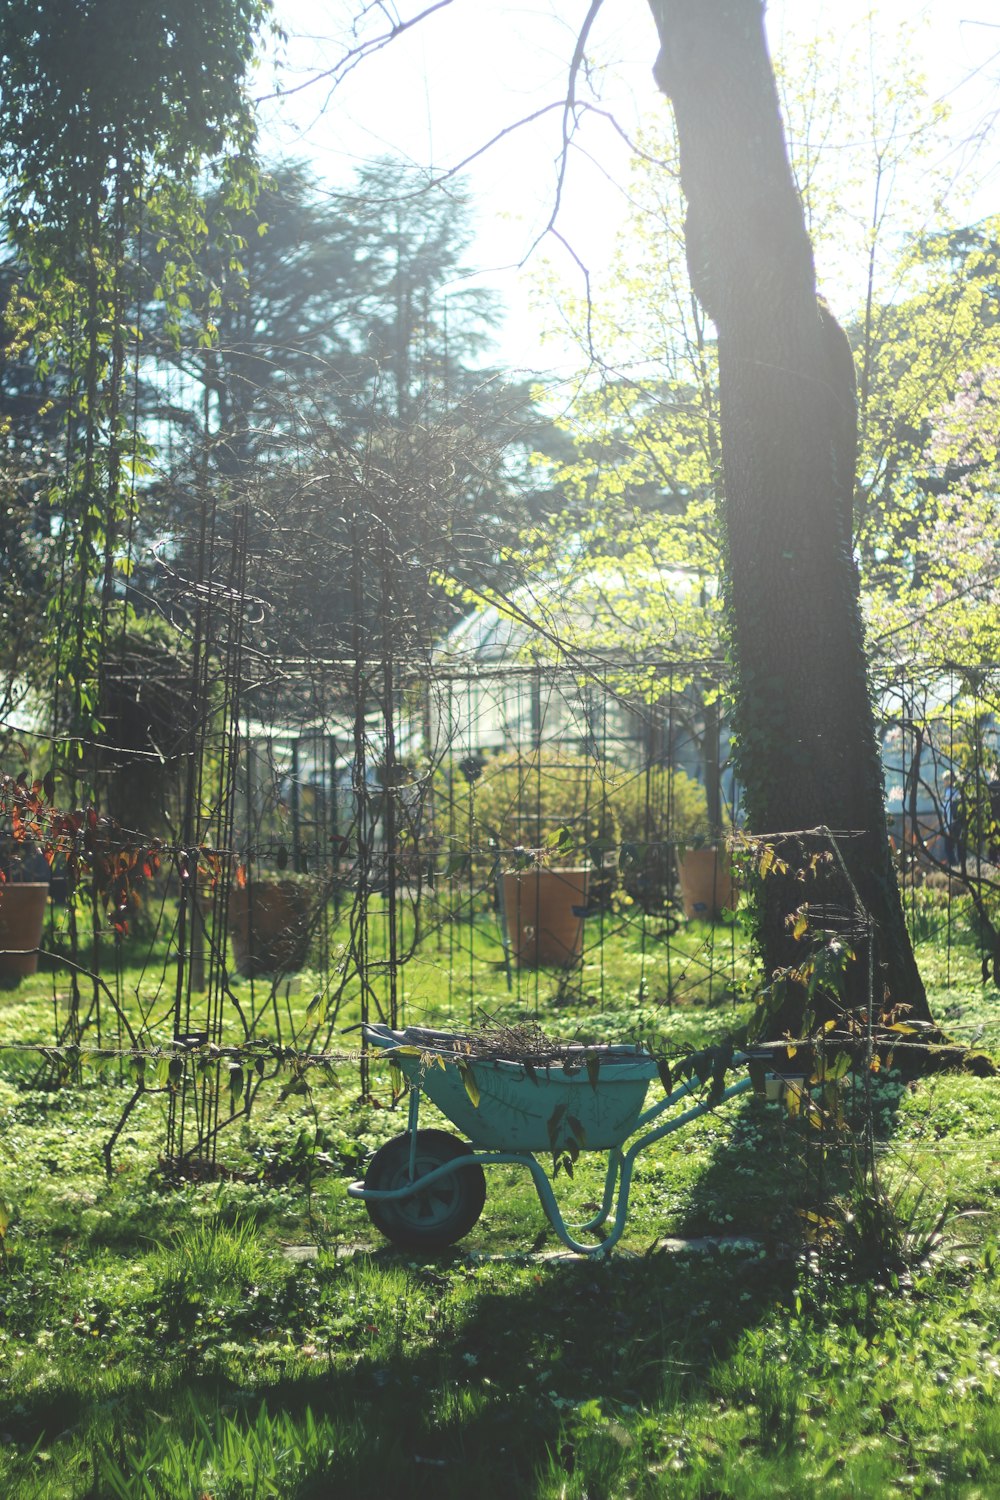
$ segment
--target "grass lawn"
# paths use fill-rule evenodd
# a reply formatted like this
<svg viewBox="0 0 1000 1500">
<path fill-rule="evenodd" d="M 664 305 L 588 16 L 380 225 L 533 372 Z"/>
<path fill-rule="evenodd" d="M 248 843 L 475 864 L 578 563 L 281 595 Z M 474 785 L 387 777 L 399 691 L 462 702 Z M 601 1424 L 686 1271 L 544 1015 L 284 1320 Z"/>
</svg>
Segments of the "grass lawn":
<svg viewBox="0 0 1000 1500">
<path fill-rule="evenodd" d="M 810 1126 L 752 1095 L 733 1102 L 640 1157 L 624 1243 L 606 1262 L 561 1255 L 523 1170 L 490 1169 L 485 1214 L 460 1246 L 428 1258 L 406 1255 L 383 1242 L 345 1188 L 374 1149 L 405 1127 L 405 1106 L 392 1107 L 388 1068 L 374 1068 L 375 1100 L 362 1103 L 354 1065 L 311 1073 L 306 1094 L 262 1084 L 252 1112 L 220 1135 L 221 1180 L 167 1183 L 159 1166 L 169 1094 L 144 1095 L 118 1139 L 109 1180 L 100 1153 L 130 1091 L 115 1071 L 56 1086 L 35 1055 L 0 1050 L 0 1183 L 11 1212 L 0 1275 L 0 1495 L 14 1497 L 165 1497 L 555 1497 L 1000 1496 L 1000 1304 L 997 1153 L 1000 1083 L 942 1074 L 909 1085 L 892 1073 L 876 1080 L 874 1123 L 884 1198 L 863 1187 L 842 1141 L 822 1151 Z M 470 954 L 470 985 L 488 1008 L 536 1015 L 552 1035 L 616 1041 L 642 1033 L 671 1051 L 716 1040 L 743 1017 L 741 957 L 730 962 L 731 985 L 675 984 L 667 1005 L 657 951 L 612 933 L 568 994 L 553 978 L 509 996 L 494 953 Z M 927 943 L 920 954 L 940 1018 L 958 1035 L 1000 1051 L 1000 1010 L 970 950 Z M 0 999 L 0 1043 L 52 1037 L 53 978 L 40 976 Z M 406 977 L 411 1019 L 460 1026 L 468 1015 L 468 993 L 415 967 Z M 137 971 L 122 975 L 122 1003 L 147 1015 L 150 1036 L 168 1023 L 169 1005 Z M 600 1179 L 586 1154 L 560 1191 L 584 1219 Z M 309 978 L 281 1000 L 286 1037 L 306 1034 Z M 692 928 L 673 959 L 693 975 L 705 936 Z"/>
</svg>

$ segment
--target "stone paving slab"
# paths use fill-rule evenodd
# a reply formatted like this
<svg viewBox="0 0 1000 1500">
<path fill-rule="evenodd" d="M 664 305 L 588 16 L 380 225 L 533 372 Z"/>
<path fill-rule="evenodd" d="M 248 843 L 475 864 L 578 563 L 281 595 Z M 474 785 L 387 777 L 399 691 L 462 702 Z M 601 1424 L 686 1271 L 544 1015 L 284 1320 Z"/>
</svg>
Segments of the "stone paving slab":
<svg viewBox="0 0 1000 1500">
<path fill-rule="evenodd" d="M 758 1255 L 767 1248 L 763 1240 L 751 1236 L 723 1235 L 686 1238 L 670 1237 L 655 1241 L 650 1250 L 674 1254 L 694 1254 L 737 1253 Z M 473 1251 L 466 1253 L 469 1261 L 485 1263 L 533 1262 L 546 1263 L 556 1261 L 576 1262 L 585 1258 L 561 1246 L 547 1250 L 529 1250 L 490 1254 Z M 293 1263 L 307 1264 L 316 1261 L 320 1247 L 313 1245 L 287 1245 L 281 1250 L 284 1257 Z M 375 1244 L 341 1244 L 331 1247 L 339 1258 L 370 1254 L 375 1250 L 390 1248 L 388 1241 Z M 637 1259 L 642 1255 L 634 1251 L 615 1249 L 610 1258 Z"/>
</svg>

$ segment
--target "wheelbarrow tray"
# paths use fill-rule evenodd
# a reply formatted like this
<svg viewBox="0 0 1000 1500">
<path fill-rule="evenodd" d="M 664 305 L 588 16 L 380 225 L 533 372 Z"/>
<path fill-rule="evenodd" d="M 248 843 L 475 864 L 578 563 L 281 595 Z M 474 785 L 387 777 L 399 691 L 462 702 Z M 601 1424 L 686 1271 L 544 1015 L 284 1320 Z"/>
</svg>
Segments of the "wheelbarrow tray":
<svg viewBox="0 0 1000 1500">
<path fill-rule="evenodd" d="M 385 1026 L 366 1026 L 367 1041 L 387 1051 L 410 1085 L 420 1089 L 477 1149 L 530 1153 L 561 1150 L 571 1144 L 586 1150 L 609 1150 L 621 1146 L 637 1126 L 650 1082 L 658 1073 L 656 1060 L 642 1048 L 626 1045 L 575 1046 L 561 1049 L 558 1062 L 472 1056 L 470 1039 L 464 1034 L 413 1027 L 396 1032 Z"/>
</svg>

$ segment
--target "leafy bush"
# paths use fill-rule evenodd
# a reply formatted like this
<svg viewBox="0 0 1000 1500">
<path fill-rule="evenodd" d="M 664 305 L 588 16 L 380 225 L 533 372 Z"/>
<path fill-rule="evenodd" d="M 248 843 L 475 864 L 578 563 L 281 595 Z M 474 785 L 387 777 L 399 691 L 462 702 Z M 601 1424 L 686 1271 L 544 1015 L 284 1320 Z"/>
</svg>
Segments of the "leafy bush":
<svg viewBox="0 0 1000 1500">
<path fill-rule="evenodd" d="M 682 770 L 665 767 L 637 770 L 575 751 L 547 747 L 524 754 L 514 750 L 494 755 L 480 765 L 453 767 L 439 777 L 439 803 L 450 812 L 448 831 L 452 850 L 463 852 L 483 849 L 546 851 L 564 861 L 586 858 L 597 841 L 609 849 L 621 844 L 656 844 L 684 842 L 704 831 L 708 817 L 704 789 Z"/>
<path fill-rule="evenodd" d="M 704 787 L 681 769 L 659 766 L 627 776 L 613 791 L 613 801 L 623 842 L 647 843 L 664 842 L 683 844 L 705 834 L 708 825 L 707 800 Z"/>
<path fill-rule="evenodd" d="M 618 827 L 609 797 L 613 773 L 607 763 L 579 753 L 546 748 L 523 755 L 516 751 L 505 752 L 489 758 L 474 786 L 473 835 L 481 845 L 492 841 L 507 850 L 518 847 L 533 849 L 572 844 L 574 854 L 582 854 L 585 845 L 598 837 L 617 842 Z"/>
</svg>

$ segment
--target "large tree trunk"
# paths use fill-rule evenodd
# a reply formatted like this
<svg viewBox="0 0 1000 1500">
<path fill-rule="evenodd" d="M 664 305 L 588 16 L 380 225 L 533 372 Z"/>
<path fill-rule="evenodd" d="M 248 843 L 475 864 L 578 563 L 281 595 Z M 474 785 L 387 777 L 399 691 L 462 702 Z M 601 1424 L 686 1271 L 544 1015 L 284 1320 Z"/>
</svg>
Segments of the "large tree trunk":
<svg viewBox="0 0 1000 1500">
<path fill-rule="evenodd" d="M 675 108 L 687 218 L 687 254 L 693 289 L 717 328 L 730 609 L 736 667 L 735 729 L 750 826 L 759 835 L 826 827 L 856 834 L 839 841 L 851 880 L 831 860 L 811 883 L 793 878 L 819 840 L 778 840 L 778 851 L 793 868 L 764 882 L 759 935 L 769 972 L 802 960 L 788 918 L 803 902 L 849 909 L 852 881 L 875 925 L 875 1002 L 909 1006 L 911 1019 L 931 1020 L 908 937 L 887 837 L 882 770 L 871 705 L 851 527 L 856 441 L 854 374 L 846 337 L 817 297 L 812 250 L 787 154 L 777 94 L 764 32 L 762 0 L 650 0 L 662 46 L 655 77 Z M 771 1022 L 771 1034 L 797 1033 L 804 1006 L 802 993 L 788 998 Z M 867 963 L 859 952 L 853 988 L 856 1003 L 867 993 Z M 837 1009 L 828 993 L 826 1015 Z"/>
</svg>

